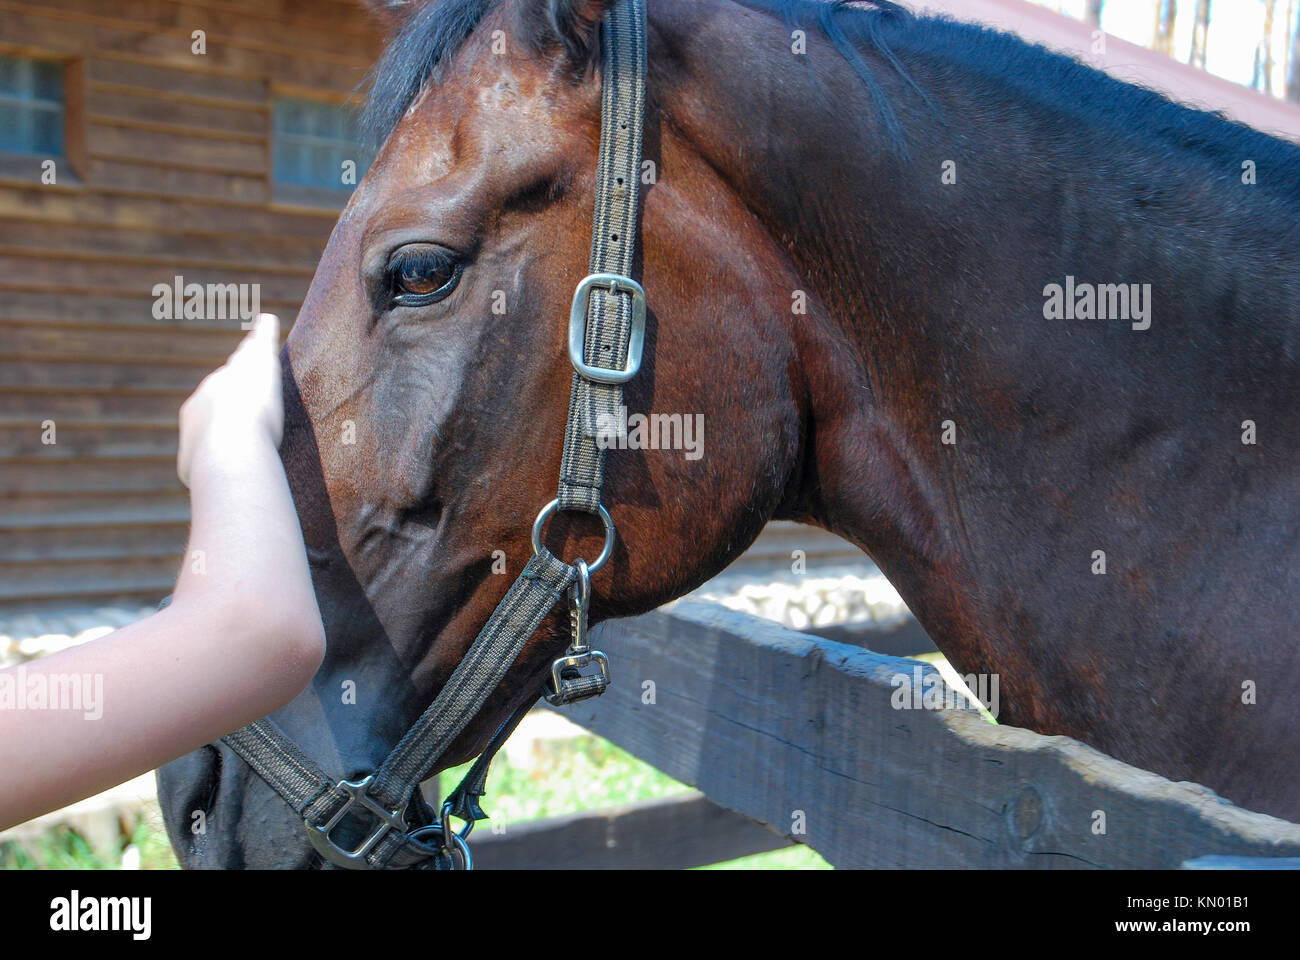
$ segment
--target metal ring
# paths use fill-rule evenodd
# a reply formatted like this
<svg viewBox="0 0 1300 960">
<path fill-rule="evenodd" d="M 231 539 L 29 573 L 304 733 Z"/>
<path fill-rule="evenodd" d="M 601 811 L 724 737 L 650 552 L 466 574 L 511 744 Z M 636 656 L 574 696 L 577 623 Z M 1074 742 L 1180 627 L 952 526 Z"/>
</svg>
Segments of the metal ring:
<svg viewBox="0 0 1300 960">
<path fill-rule="evenodd" d="M 611 516 L 602 505 L 597 504 L 596 508 L 605 528 L 605 541 L 603 549 L 595 561 L 587 566 L 589 573 L 594 574 L 603 566 L 612 554 L 615 538 L 615 529 Z M 534 523 L 531 536 L 534 556 L 542 551 L 541 535 L 547 520 L 558 510 L 559 502 L 557 497 L 541 509 Z"/>
<path fill-rule="evenodd" d="M 455 866 L 457 853 L 461 858 L 461 869 L 468 870 L 473 870 L 473 858 L 468 844 L 462 835 L 458 834 L 453 831 L 450 837 L 451 841 L 450 845 L 445 845 L 438 848 L 450 858 Z M 444 835 L 443 825 L 438 822 L 419 828 L 407 834 L 406 839 L 430 846 L 424 839 L 425 835 L 435 835 L 441 839 Z"/>
</svg>

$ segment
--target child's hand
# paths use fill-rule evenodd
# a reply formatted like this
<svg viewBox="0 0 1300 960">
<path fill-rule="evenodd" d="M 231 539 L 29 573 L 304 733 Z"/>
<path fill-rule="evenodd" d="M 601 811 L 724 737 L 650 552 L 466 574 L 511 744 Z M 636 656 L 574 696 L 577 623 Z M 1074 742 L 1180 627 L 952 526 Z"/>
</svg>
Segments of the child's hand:
<svg viewBox="0 0 1300 960">
<path fill-rule="evenodd" d="M 195 454 L 205 440 L 215 435 L 248 434 L 261 429 L 274 447 L 278 447 L 283 433 L 283 407 L 279 350 L 279 320 L 274 314 L 258 314 L 254 326 L 223 366 L 207 376 L 181 407 L 177 467 L 178 478 L 188 487 Z"/>
</svg>

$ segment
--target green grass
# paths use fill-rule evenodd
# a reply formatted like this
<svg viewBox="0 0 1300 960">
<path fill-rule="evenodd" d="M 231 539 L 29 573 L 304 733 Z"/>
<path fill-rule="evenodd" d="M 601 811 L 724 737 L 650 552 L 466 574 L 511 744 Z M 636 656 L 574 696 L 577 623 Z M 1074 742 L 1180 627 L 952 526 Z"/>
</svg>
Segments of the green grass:
<svg viewBox="0 0 1300 960">
<path fill-rule="evenodd" d="M 665 775 L 607 741 L 590 735 L 560 740 L 538 742 L 537 762 L 526 769 L 512 766 L 504 752 L 495 760 L 483 806 L 492 818 L 477 829 L 488 830 L 493 824 L 519 823 L 686 793 L 689 788 Z M 13 843 L 0 843 L 0 869 L 119 869 L 122 851 L 111 854 L 93 851 L 78 833 L 60 826 L 40 838 L 30 850 Z M 155 806 L 140 822 L 129 841 L 140 851 L 141 869 L 173 869 L 177 867 Z M 799 846 L 715 865 L 703 869 L 829 869 L 829 865 L 810 848 Z M 467 765 L 441 773 L 440 785 L 444 794 L 450 791 L 468 769 Z"/>
<path fill-rule="evenodd" d="M 490 824 L 506 824 L 553 817 L 622 804 L 654 799 L 687 792 L 689 788 L 670 778 L 605 740 L 592 736 L 552 741 L 538 741 L 542 753 L 532 770 L 513 767 L 504 751 L 494 762 L 482 806 L 491 816 Z M 467 764 L 441 773 L 440 784 L 444 794 L 450 792 L 469 768 Z"/>
<path fill-rule="evenodd" d="M 123 849 L 134 845 L 140 853 L 140 868 L 153 870 L 180 869 L 161 823 L 161 816 L 153 806 L 147 815 L 141 819 L 129 838 L 123 838 L 120 849 L 111 854 L 93 850 L 79 833 L 63 825 L 58 826 L 37 839 L 31 848 L 14 842 L 0 843 L 0 869 L 51 869 L 106 870 L 120 869 Z"/>
<path fill-rule="evenodd" d="M 787 849 L 760 854 L 708 866 L 697 868 L 703 870 L 829 870 L 833 867 L 811 848 L 798 845 Z"/>
</svg>

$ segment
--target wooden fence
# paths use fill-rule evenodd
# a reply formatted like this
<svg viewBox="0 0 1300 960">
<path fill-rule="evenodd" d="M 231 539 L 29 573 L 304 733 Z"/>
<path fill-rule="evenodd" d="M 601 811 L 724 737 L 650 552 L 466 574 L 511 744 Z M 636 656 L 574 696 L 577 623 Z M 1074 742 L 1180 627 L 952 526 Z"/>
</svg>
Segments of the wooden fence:
<svg viewBox="0 0 1300 960">
<path fill-rule="evenodd" d="M 496 836 L 486 828 L 474 838 L 479 867 L 674 868 L 702 865 L 802 842 L 839 867 L 1048 868 L 1163 868 L 1259 865 L 1296 867 L 1300 853 L 1300 825 L 1235 807 L 1201 785 L 1178 783 L 1127 765 L 1073 740 L 990 723 L 972 710 L 895 709 L 896 675 L 933 674 L 930 666 L 795 632 L 712 604 L 685 600 L 667 610 L 600 626 L 593 641 L 611 656 L 614 683 L 604 697 L 563 710 L 564 715 L 700 792 L 681 797 L 515 826 Z"/>
</svg>

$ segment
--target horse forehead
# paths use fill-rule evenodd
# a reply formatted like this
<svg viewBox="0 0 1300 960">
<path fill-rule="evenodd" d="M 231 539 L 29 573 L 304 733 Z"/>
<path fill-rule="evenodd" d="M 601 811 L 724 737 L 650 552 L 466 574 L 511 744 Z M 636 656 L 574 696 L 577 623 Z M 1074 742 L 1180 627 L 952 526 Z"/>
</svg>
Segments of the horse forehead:
<svg viewBox="0 0 1300 960">
<path fill-rule="evenodd" d="M 513 64 L 508 57 L 490 57 L 501 63 L 471 70 L 453 80 L 427 84 L 408 108 L 395 134 L 398 150 L 405 157 L 418 157 L 419 175 L 430 180 L 448 175 L 460 161 L 492 157 L 498 160 L 509 159 L 502 154 L 520 156 L 564 135 L 565 121 L 573 117 L 573 108 L 563 104 L 549 77 L 532 66 Z"/>
</svg>

